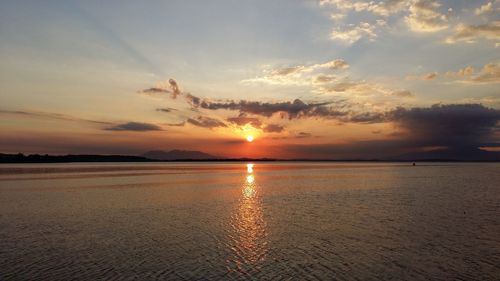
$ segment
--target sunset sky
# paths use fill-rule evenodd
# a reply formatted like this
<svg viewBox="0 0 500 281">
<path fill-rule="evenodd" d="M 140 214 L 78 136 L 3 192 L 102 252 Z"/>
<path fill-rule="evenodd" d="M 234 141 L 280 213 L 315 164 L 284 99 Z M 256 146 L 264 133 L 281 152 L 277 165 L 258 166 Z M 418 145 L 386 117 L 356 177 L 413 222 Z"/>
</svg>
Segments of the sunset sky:
<svg viewBox="0 0 500 281">
<path fill-rule="evenodd" d="M 304 1 L 168 1 L 1 1 L 0 7 L 0 153 L 93 154 L 141 154 L 149 150 L 197 150 L 223 157 L 326 158 L 334 159 L 384 157 L 424 151 L 481 149 L 491 151 L 500 148 L 500 1 L 424 0 L 349 1 L 343 0 Z"/>
</svg>

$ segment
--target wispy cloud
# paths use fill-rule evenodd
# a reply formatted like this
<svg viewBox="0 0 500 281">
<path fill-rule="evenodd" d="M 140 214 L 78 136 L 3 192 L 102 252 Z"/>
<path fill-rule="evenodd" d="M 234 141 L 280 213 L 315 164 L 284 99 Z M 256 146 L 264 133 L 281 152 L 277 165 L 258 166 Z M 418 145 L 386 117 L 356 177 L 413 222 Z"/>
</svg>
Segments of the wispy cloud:
<svg viewBox="0 0 500 281">
<path fill-rule="evenodd" d="M 440 78 L 444 81 L 450 82 L 458 82 L 472 84 L 494 84 L 500 82 L 500 64 L 496 62 L 492 62 L 485 65 L 477 71 L 475 69 L 473 66 L 467 66 L 463 68 L 456 71 L 449 71 L 445 73 L 441 74 L 434 72 L 422 75 L 413 75 L 407 76 L 407 79 L 412 80 L 422 80 L 426 81 L 437 80 Z"/>
<path fill-rule="evenodd" d="M 65 121 L 78 122 L 82 122 L 100 125 L 110 125 L 114 124 L 113 122 L 81 118 L 69 115 L 59 113 L 49 112 L 37 111 L 15 110 L 0 110 L 0 114 L 12 115 L 23 116 L 33 118 L 41 118 L 57 120 Z"/>
<path fill-rule="evenodd" d="M 459 42 L 474 43 L 482 39 L 489 40 L 498 41 L 500 37 L 500 21 L 495 21 L 490 23 L 478 25 L 474 25 L 460 24 L 455 28 L 454 34 L 446 38 L 446 42 L 450 44 L 458 43 Z"/>
<path fill-rule="evenodd" d="M 203 116 L 199 116 L 196 118 L 188 118 L 186 122 L 195 126 L 212 129 L 214 128 L 221 127 L 227 127 L 227 125 L 223 122 L 217 119 Z"/>
<path fill-rule="evenodd" d="M 147 123 L 133 122 L 129 122 L 121 124 L 120 124 L 105 128 L 104 130 L 111 131 L 134 131 L 138 132 L 153 131 L 160 131 L 163 129 L 159 126 L 154 124 Z"/>
<path fill-rule="evenodd" d="M 347 26 L 342 28 L 338 28 L 330 32 L 330 38 L 334 40 L 339 40 L 348 44 L 352 44 L 358 41 L 363 38 L 367 38 L 370 41 L 374 41 L 377 37 L 376 29 L 381 26 L 385 26 L 386 22 L 383 20 L 377 20 L 377 22 L 375 23 L 360 22 L 360 23 L 356 25 L 352 24 L 347 25 Z"/>
<path fill-rule="evenodd" d="M 181 91 L 176 81 L 172 79 L 169 79 L 168 82 L 162 82 L 158 83 L 156 87 L 153 87 L 145 89 L 138 91 L 138 93 L 148 95 L 159 95 L 168 94 L 174 99 L 181 94 Z"/>
<path fill-rule="evenodd" d="M 409 80 L 421 80 L 428 81 L 436 79 L 439 75 L 438 72 L 430 72 L 432 73 L 428 73 L 421 75 L 410 75 L 406 76 L 406 79 Z"/>
<path fill-rule="evenodd" d="M 313 83 L 316 75 L 321 76 L 325 76 L 322 72 L 335 72 L 349 68 L 349 64 L 343 59 L 336 59 L 322 63 L 306 65 L 298 65 L 274 68 L 264 70 L 264 75 L 258 77 L 247 79 L 240 81 L 244 84 L 253 83 L 262 83 L 276 85 L 307 85 Z"/>
<path fill-rule="evenodd" d="M 161 112 L 168 113 L 172 112 L 177 111 L 177 109 L 166 107 L 162 107 L 164 108 L 157 108 L 156 111 Z"/>
<path fill-rule="evenodd" d="M 403 10 L 409 1 L 407 0 L 398 0 L 376 1 L 362 1 L 340 0 L 320 0 L 320 5 L 329 5 L 333 6 L 339 10 L 342 11 L 370 12 L 382 16 L 388 16 L 399 12 Z"/>
</svg>

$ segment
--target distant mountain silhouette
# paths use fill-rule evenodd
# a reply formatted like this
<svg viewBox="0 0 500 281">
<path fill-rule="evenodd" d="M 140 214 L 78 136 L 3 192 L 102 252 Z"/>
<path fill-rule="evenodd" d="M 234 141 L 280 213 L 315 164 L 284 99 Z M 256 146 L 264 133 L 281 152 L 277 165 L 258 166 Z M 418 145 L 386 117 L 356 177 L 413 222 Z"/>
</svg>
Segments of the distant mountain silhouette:
<svg viewBox="0 0 500 281">
<path fill-rule="evenodd" d="M 147 152 L 140 156 L 150 159 L 155 160 L 203 160 L 218 159 L 222 158 L 215 156 L 199 151 L 195 151 L 181 150 L 175 149 L 167 152 L 160 150 L 155 150 Z"/>
</svg>

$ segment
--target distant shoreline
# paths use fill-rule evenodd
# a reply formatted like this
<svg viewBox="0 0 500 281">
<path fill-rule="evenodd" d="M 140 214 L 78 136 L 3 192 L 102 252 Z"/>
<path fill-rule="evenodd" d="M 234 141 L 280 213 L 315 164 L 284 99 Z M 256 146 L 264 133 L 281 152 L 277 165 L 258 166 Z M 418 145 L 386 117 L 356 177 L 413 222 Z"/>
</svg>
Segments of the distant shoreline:
<svg viewBox="0 0 500 281">
<path fill-rule="evenodd" d="M 340 162 L 425 162 L 482 162 L 486 163 L 491 162 L 500 162 L 500 160 L 452 159 L 441 159 L 437 158 L 423 159 L 308 159 L 304 158 L 300 159 L 286 159 L 264 158 L 231 158 L 209 159 L 183 159 L 161 160 L 151 159 L 140 156 L 116 155 L 45 155 L 33 154 L 29 155 L 19 154 L 0 154 L 0 164 L 15 164 L 54 163 L 110 163 L 127 162 L 131 163 L 138 162 L 154 163 L 169 162 L 255 162 Z"/>
</svg>

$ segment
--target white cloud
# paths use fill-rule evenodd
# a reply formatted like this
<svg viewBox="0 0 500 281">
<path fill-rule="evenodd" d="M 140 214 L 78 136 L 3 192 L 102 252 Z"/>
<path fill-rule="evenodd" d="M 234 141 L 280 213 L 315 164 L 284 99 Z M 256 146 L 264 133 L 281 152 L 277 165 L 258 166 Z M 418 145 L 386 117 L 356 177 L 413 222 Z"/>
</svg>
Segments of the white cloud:
<svg viewBox="0 0 500 281">
<path fill-rule="evenodd" d="M 440 13 L 439 9 L 441 5 L 438 1 L 434 0 L 416 0 L 412 2 L 409 8 L 410 14 L 405 18 L 407 23 L 412 31 L 421 32 L 435 32 L 440 31 L 448 27 L 448 17 L 444 14 Z"/>
<path fill-rule="evenodd" d="M 461 42 L 474 43 L 481 39 L 492 40 L 498 40 L 500 37 L 500 21 L 495 21 L 490 24 L 476 25 L 471 25 L 459 24 L 456 28 L 454 34 L 446 38 L 446 42 L 450 44 Z"/>
<path fill-rule="evenodd" d="M 498 9 L 493 8 L 495 7 L 494 6 L 493 2 L 489 2 L 475 9 L 475 15 L 481 15 L 488 14 L 493 12 Z M 498 2 L 500 1 L 495 1 Z"/>
<path fill-rule="evenodd" d="M 339 0 L 321 0 L 319 5 L 331 5 L 340 10 L 345 11 L 350 11 L 361 12 L 365 11 L 370 12 L 377 15 L 384 16 L 389 16 L 396 13 L 403 11 L 408 4 L 410 0 L 399 0 L 373 1 L 361 1 Z"/>
<path fill-rule="evenodd" d="M 264 76 L 243 80 L 242 83 L 256 83 L 254 82 L 262 83 L 280 85 L 308 85 L 315 82 L 318 82 L 316 78 L 317 72 L 324 71 L 336 71 L 346 69 L 350 66 L 344 59 L 336 59 L 322 63 L 307 65 L 299 65 L 281 68 L 266 69 Z M 320 76 L 324 76 L 324 74 L 320 74 Z"/>
<path fill-rule="evenodd" d="M 376 31 L 377 27 L 385 25 L 385 21 L 380 20 L 375 24 L 369 24 L 371 23 L 362 22 L 357 25 L 349 25 L 347 28 L 334 30 L 330 33 L 330 39 L 342 41 L 350 45 L 358 41 L 363 38 L 368 38 L 368 40 L 373 41 L 376 39 L 377 35 Z"/>
</svg>

